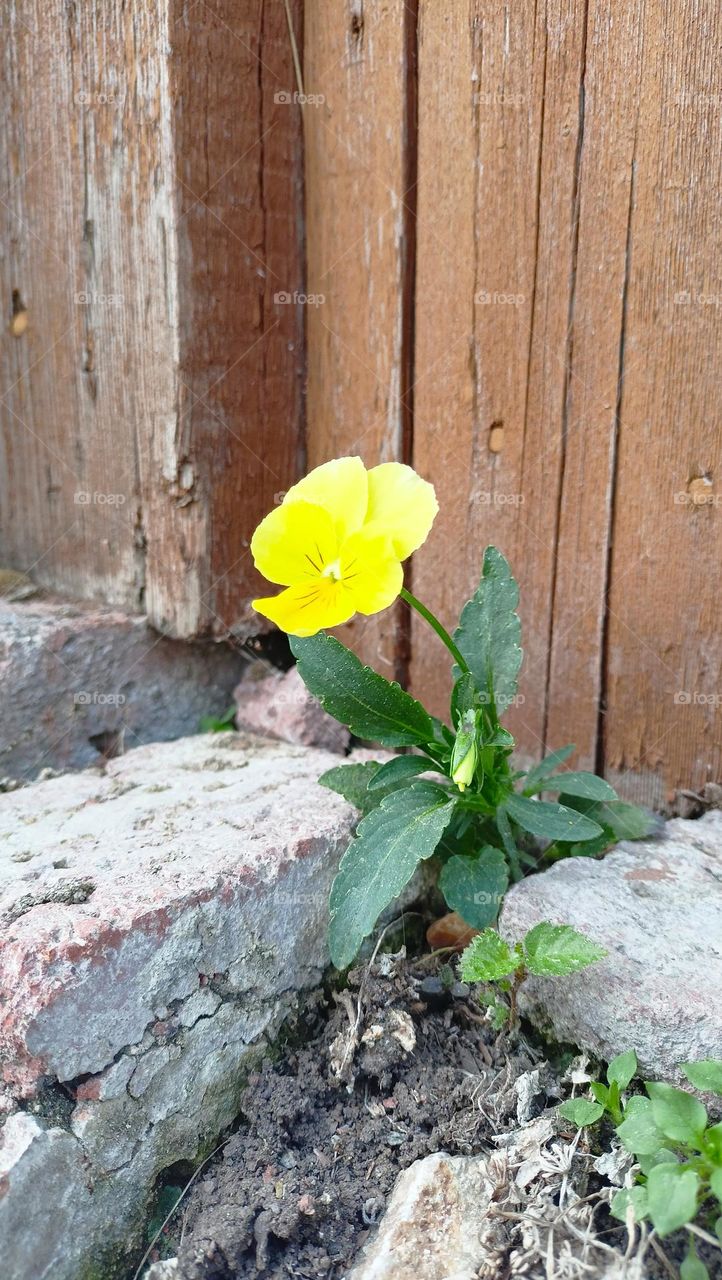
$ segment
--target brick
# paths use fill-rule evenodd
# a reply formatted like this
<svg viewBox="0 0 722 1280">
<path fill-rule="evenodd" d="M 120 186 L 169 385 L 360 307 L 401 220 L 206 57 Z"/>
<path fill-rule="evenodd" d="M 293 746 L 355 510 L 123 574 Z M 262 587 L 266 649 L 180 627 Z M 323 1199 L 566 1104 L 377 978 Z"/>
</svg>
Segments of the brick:
<svg viewBox="0 0 722 1280">
<path fill-rule="evenodd" d="M 284 673 L 268 671 L 259 665 L 251 668 L 235 690 L 234 697 L 237 704 L 236 725 L 238 729 L 257 733 L 294 744 L 320 747 L 342 754 L 347 750 L 350 740 L 350 732 L 328 714 L 308 691 L 295 667 Z"/>
<path fill-rule="evenodd" d="M 103 762 L 103 755 L 118 754 L 148 742 L 170 740 L 196 731 L 203 715 L 221 715 L 232 703 L 232 693 L 247 663 L 225 643 L 184 643 L 158 635 L 142 616 L 130 616 L 113 609 L 70 604 L 46 600 L 11 603 L 0 599 L 0 671 L 4 692 L 0 739 L 0 776 L 23 780 L 36 778 L 43 769 L 80 769 Z"/>
</svg>

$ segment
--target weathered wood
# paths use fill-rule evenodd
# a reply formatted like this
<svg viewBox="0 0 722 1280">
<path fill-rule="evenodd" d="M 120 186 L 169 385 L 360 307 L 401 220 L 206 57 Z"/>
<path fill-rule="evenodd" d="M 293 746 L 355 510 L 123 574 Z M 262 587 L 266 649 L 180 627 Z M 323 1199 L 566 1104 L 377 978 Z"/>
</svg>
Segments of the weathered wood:
<svg viewBox="0 0 722 1280">
<path fill-rule="evenodd" d="M 0 162 L 1 280 L 6 319 L 0 343 L 0 561 L 60 590 L 148 611 L 156 625 L 175 635 L 253 628 L 247 602 L 258 586 L 247 549 L 253 526 L 308 463 L 357 451 L 367 462 L 408 459 L 436 485 L 442 510 L 428 543 L 414 559 L 411 586 L 450 625 L 477 582 L 483 546 L 492 541 L 507 554 L 520 582 L 526 656 L 518 704 L 507 719 L 527 757 L 574 739 L 581 765 L 602 767 L 626 792 L 658 804 L 669 790 L 720 775 L 720 416 L 718 403 L 722 302 L 715 272 L 721 246 L 719 203 L 722 17 L 712 0 L 634 0 L 615 15 L 599 0 L 553 0 L 512 9 L 487 0 L 361 5 L 291 2 L 291 20 L 305 58 L 297 78 L 283 3 L 174 0 L 66 6 L 59 0 L 10 0 L 0 15 L 5 104 Z M 411 636 L 410 684 L 443 713 L 448 689 L 445 659 L 429 631 L 403 609 L 348 626 L 343 637 L 382 672 L 402 673 Z M 305 136 L 306 277 L 302 260 L 302 123 Z M 307 430 L 303 421 L 304 360 L 307 364 Z"/>
<path fill-rule="evenodd" d="M 638 137 L 640 81 L 636 74 L 621 75 L 621 59 L 634 69 L 641 63 L 643 43 L 641 0 L 624 7 L 611 27 L 607 5 L 595 2 L 589 8 L 578 159 L 577 221 L 574 286 L 570 309 L 562 484 L 560 498 L 545 741 L 554 747 L 568 740 L 577 744 L 576 766 L 593 769 L 601 763 L 600 706 L 603 696 L 603 653 L 608 565 L 614 493 L 618 407 L 633 168 Z"/>
<path fill-rule="evenodd" d="M 208 6 L 175 0 L 169 73 L 177 165 L 179 293 L 179 399 L 173 453 L 181 504 L 191 494 L 203 542 L 197 604 L 192 599 L 183 634 L 204 626 L 222 633 L 227 626 L 260 630 L 258 617 L 247 610 L 249 594 L 269 588 L 254 572 L 247 549 L 254 526 L 297 477 L 301 467 L 301 424 L 303 308 L 299 301 L 302 282 L 300 213 L 302 190 L 301 110 L 296 100 L 291 46 L 283 4 L 228 0 Z M 178 599 L 178 574 L 186 572 L 182 520 L 190 505 L 176 512 L 162 502 L 157 557 L 149 556 L 149 572 L 158 601 L 154 612 L 173 619 Z M 291 5 L 297 38 L 301 39 L 300 1 Z M 194 474 L 188 490 L 183 478 L 189 462 Z M 147 486 L 149 502 L 158 489 L 155 481 Z"/>
<path fill-rule="evenodd" d="M 509 724 L 529 757 L 541 753 L 545 725 L 547 670 L 564 425 L 566 335 L 574 254 L 575 166 L 584 35 L 583 6 L 572 3 L 510 13 L 482 0 L 463 7 L 444 8 L 422 1 L 420 12 L 419 122 L 419 196 L 414 463 L 437 484 L 443 514 L 440 528 L 414 562 L 414 583 L 422 597 L 450 623 L 477 583 L 484 544 L 492 541 L 507 555 L 521 585 L 525 659 L 518 706 L 509 710 Z M 414 621 L 412 632 L 412 676 L 415 689 L 435 687 L 437 710 L 445 705 L 448 683 L 434 647 Z"/>
<path fill-rule="evenodd" d="M 308 368 L 308 465 L 346 454 L 360 454 L 367 466 L 404 457 L 405 388 L 409 314 L 406 288 L 409 214 L 413 197 L 408 162 L 409 25 L 413 7 L 384 1 L 374 6 L 319 0 L 305 8 L 305 91 L 311 98 L 305 109 L 307 249 L 307 290 L 313 301 L 307 308 Z M 365 621 L 359 617 L 339 634 L 363 657 L 383 672 L 394 674 L 398 661 L 399 637 L 396 609 Z"/>
<path fill-rule="evenodd" d="M 155 206 L 154 222 L 167 218 L 167 191 L 153 189 L 153 169 L 142 158 L 152 155 L 163 174 L 168 167 L 157 125 L 162 113 L 157 60 L 125 63 L 124 51 L 135 43 L 149 50 L 161 34 L 146 5 L 114 6 L 110 21 L 101 22 L 94 7 L 20 0 L 2 7 L 0 38 L 3 69 L 1 175 L 3 333 L 1 341 L 2 466 L 0 471 L 3 562 L 31 573 L 36 580 L 81 596 L 95 594 L 111 602 L 138 608 L 143 588 L 143 553 L 135 531 L 140 528 L 136 439 L 144 393 L 156 398 L 166 394 L 168 367 L 155 368 L 149 388 L 149 362 L 143 354 L 150 338 L 162 350 L 169 342 L 160 257 L 146 209 Z M 9 324 L 11 307 L 26 318 L 20 329 Z"/>
<path fill-rule="evenodd" d="M 604 767 L 626 792 L 660 804 L 666 788 L 700 784 L 720 773 L 719 510 L 715 487 L 720 445 L 717 376 L 721 324 L 713 270 L 720 241 L 717 180 L 720 159 L 719 68 L 710 64 L 719 42 L 720 17 L 712 5 L 696 6 L 693 37 L 687 7 L 632 4 L 610 24 L 606 6 L 568 2 L 511 14 L 480 1 L 442 9 L 423 0 L 420 6 L 418 266 L 416 284 L 415 465 L 435 481 L 443 507 L 439 525 L 414 562 L 414 589 L 451 624 L 476 580 L 482 546 L 492 540 L 508 554 L 521 584 L 526 659 L 520 690 L 525 701 L 508 718 L 526 754 L 574 740 L 580 765 Z M 413 620 L 411 676 L 416 692 L 435 689 L 435 710 L 443 711 L 448 685 L 433 639 Z M 694 600 L 694 613 L 680 607 L 680 598 Z"/>
<path fill-rule="evenodd" d="M 722 157 L 722 69 L 719 58 L 722 14 L 713 0 L 671 5 L 654 0 L 644 10 L 644 56 L 639 60 L 640 100 L 631 220 L 606 660 L 605 767 L 627 792 L 654 803 L 664 798 L 665 788 L 696 786 L 722 775 L 722 612 L 720 588 L 722 557 L 722 440 L 719 381 L 722 358 L 722 298 L 718 266 L 722 249 L 719 182 Z"/>
<path fill-rule="evenodd" d="M 247 600 L 256 584 L 247 549 L 250 530 L 299 470 L 301 307 L 273 296 L 297 294 L 300 284 L 300 112 L 287 98 L 293 90 L 291 49 L 283 7 L 222 1 L 211 8 L 179 0 L 66 6 L 59 1 L 15 0 L 2 11 L 5 83 L 2 212 L 8 221 L 1 275 L 6 308 L 28 316 L 2 337 L 2 559 L 57 589 L 146 610 L 159 628 L 179 636 L 241 624 Z M 299 0 L 291 8 L 299 24 Z"/>
</svg>

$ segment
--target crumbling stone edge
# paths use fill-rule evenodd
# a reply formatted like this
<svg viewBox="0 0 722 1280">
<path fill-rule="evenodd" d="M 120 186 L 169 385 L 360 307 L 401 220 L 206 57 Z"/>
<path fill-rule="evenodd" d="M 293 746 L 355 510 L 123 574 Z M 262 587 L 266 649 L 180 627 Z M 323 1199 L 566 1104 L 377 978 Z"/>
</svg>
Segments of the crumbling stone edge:
<svg viewBox="0 0 722 1280">
<path fill-rule="evenodd" d="M 38 1178 L 57 1209 L 59 1202 L 83 1197 L 87 1175 L 93 1180 L 93 1214 L 108 1242 L 91 1249 L 73 1249 L 71 1208 L 64 1265 L 77 1280 L 124 1280 L 133 1270 L 146 1246 L 147 1227 L 162 1176 L 171 1165 L 186 1162 L 195 1169 L 214 1149 L 241 1112 L 242 1095 L 249 1075 L 282 1045 L 289 1030 L 302 1024 L 305 991 L 290 991 L 284 998 L 261 1000 L 249 1012 L 246 995 L 223 990 L 225 975 L 215 975 L 206 986 L 168 1010 L 168 1019 L 149 1025 L 140 1043 L 122 1050 L 102 1072 L 65 1082 L 47 1079 L 34 1099 L 18 1104 L 5 1121 L 5 1152 L 17 1169 L 26 1166 L 26 1207 L 38 1201 Z M 208 1056 L 233 1043 L 236 1051 L 226 1076 L 203 1088 L 199 1050 Z M 184 1054 L 200 1087 L 163 1100 L 165 1067 L 177 1067 Z M 134 1136 L 136 1125 L 128 1123 L 130 1111 L 136 1111 L 144 1098 L 149 1122 L 141 1137 Z M 44 1264 L 36 1252 L 35 1261 L 10 1260 L 18 1275 L 32 1275 L 31 1266 Z M 322 985 L 323 969 L 309 969 L 302 984 L 311 991 Z M 116 1230 L 118 1197 L 125 1201 L 126 1211 L 120 1231 Z M 27 1235 L 29 1249 L 42 1252 L 42 1240 L 33 1232 Z M 239 1034 L 239 1029 L 253 1022 L 253 1039 L 246 1041 Z"/>
</svg>

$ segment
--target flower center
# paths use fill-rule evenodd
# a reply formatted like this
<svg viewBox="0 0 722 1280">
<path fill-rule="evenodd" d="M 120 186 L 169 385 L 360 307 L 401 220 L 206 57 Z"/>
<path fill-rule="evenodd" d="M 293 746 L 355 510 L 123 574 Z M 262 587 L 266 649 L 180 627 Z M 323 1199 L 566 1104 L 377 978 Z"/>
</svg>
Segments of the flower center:
<svg viewBox="0 0 722 1280">
<path fill-rule="evenodd" d="M 321 577 L 330 578 L 332 582 L 339 582 L 342 578 L 340 559 L 336 559 L 336 560 L 328 564 L 323 568 Z"/>
</svg>

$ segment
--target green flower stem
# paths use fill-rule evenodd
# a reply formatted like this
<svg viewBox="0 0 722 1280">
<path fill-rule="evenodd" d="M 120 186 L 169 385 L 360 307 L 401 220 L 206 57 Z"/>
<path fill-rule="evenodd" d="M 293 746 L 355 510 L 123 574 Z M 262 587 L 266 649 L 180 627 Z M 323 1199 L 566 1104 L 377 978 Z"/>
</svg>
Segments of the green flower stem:
<svg viewBox="0 0 722 1280">
<path fill-rule="evenodd" d="M 494 817 L 496 810 L 495 806 L 488 802 L 481 794 L 469 791 L 467 791 L 458 795 L 460 807 L 471 812 L 479 813 L 487 817 Z"/>
<path fill-rule="evenodd" d="M 462 655 L 449 634 L 437 618 L 423 603 L 404 587 L 402 587 L 400 593 L 401 598 L 411 607 L 415 609 L 429 624 L 436 633 L 448 650 L 463 673 L 469 673 L 469 668 Z"/>
</svg>

